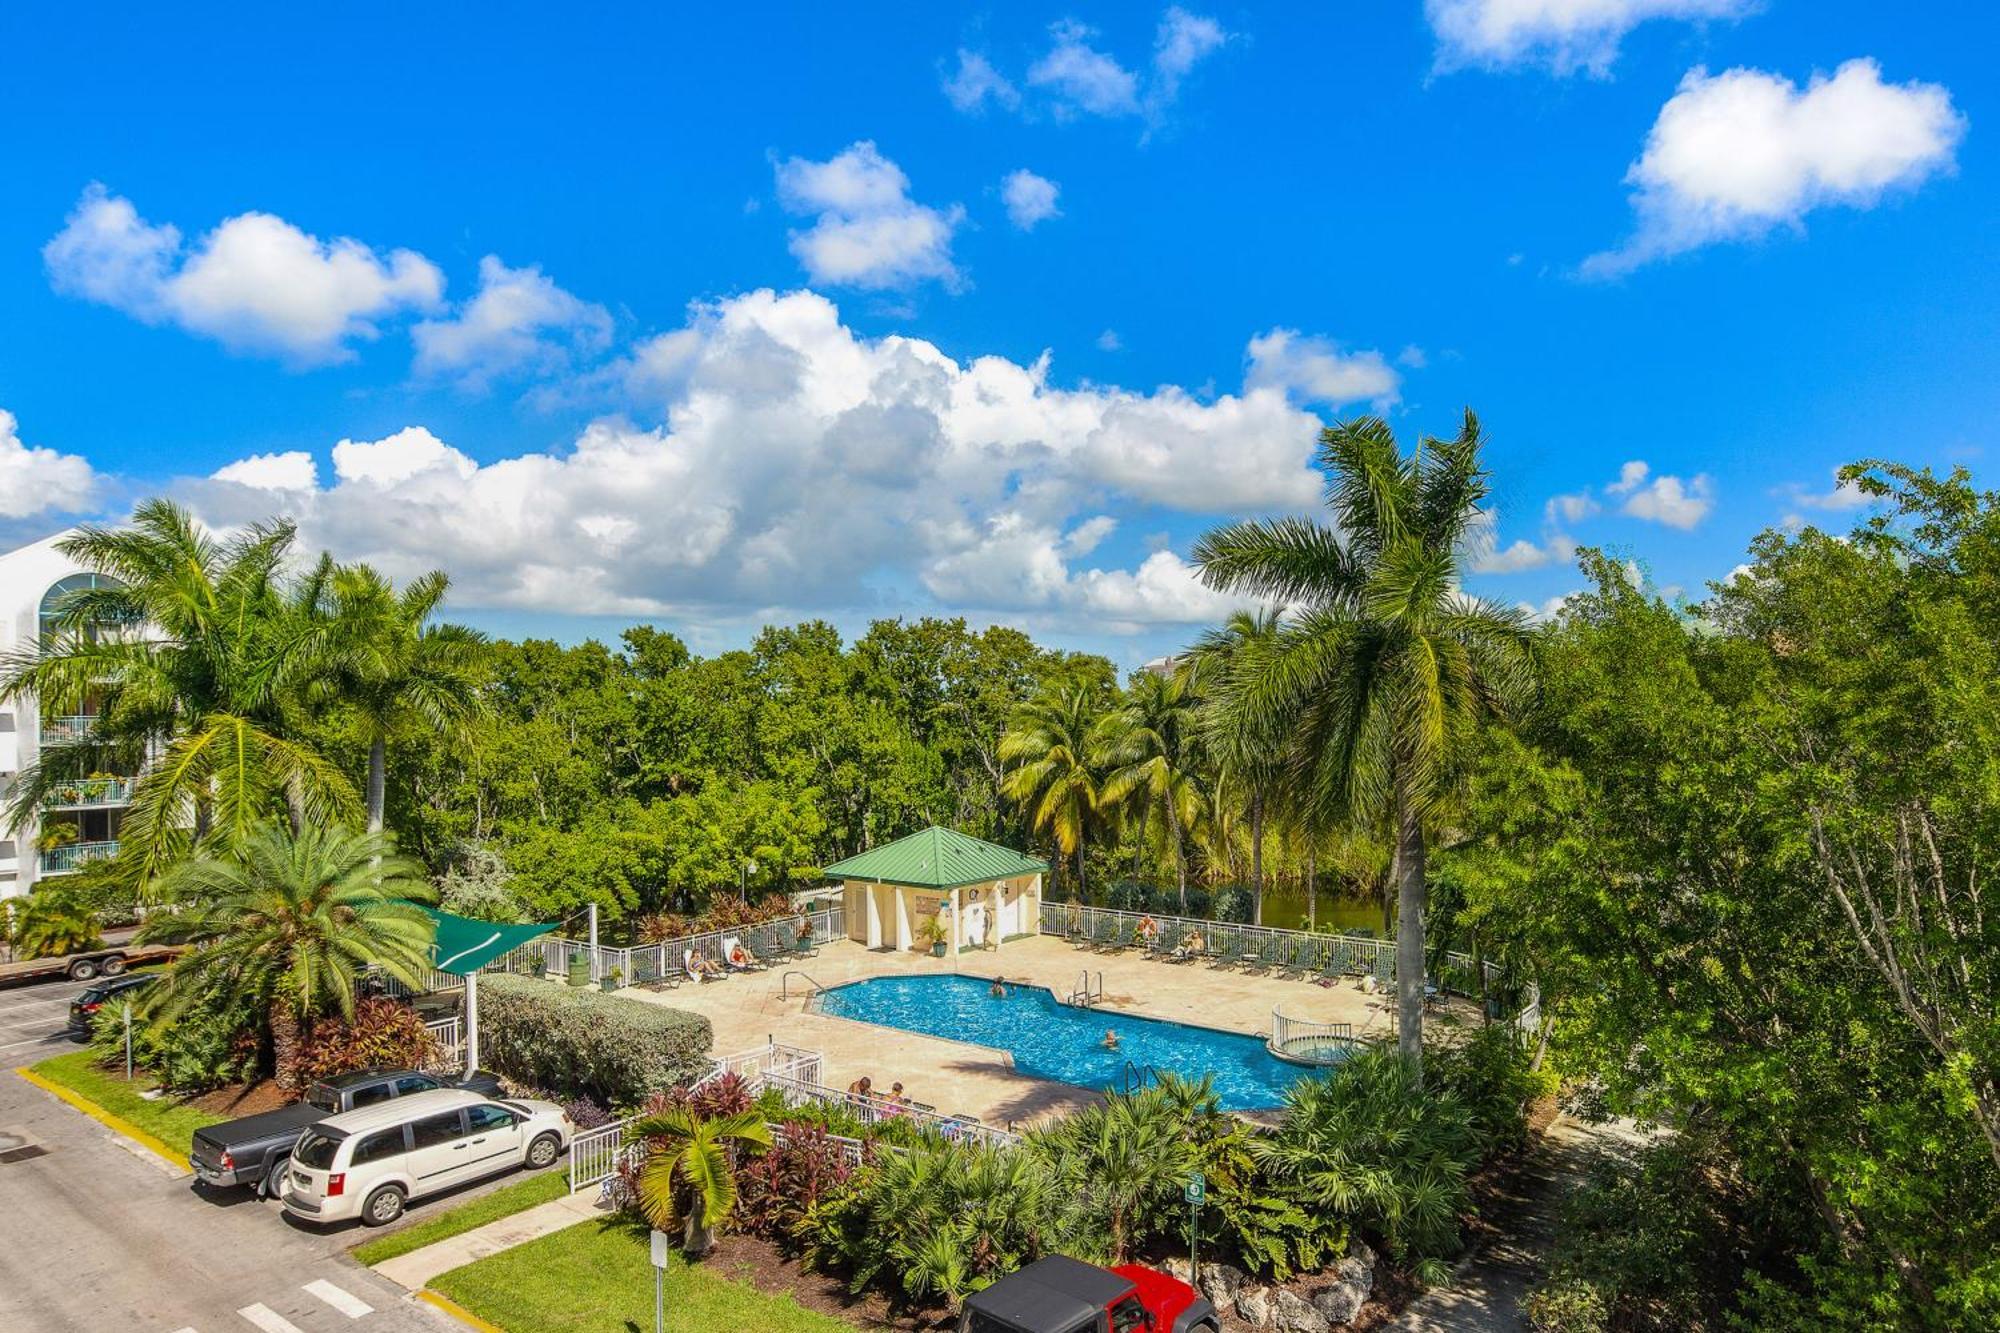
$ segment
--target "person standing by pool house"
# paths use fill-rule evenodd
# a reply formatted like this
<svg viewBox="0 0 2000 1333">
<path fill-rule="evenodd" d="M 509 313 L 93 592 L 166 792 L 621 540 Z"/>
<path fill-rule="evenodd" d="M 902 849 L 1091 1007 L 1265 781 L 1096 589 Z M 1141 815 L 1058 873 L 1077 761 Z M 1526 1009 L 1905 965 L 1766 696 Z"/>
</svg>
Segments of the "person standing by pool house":
<svg viewBox="0 0 2000 1333">
<path fill-rule="evenodd" d="M 944 928 L 945 950 L 950 958 L 976 943 L 968 924 L 980 919 L 979 941 L 990 935 L 996 948 L 1010 937 L 1038 933 L 1045 861 L 941 827 L 934 827 L 825 867 L 826 876 L 842 882 L 847 936 L 869 948 L 906 952 L 920 949 L 914 925 L 934 916 Z"/>
</svg>

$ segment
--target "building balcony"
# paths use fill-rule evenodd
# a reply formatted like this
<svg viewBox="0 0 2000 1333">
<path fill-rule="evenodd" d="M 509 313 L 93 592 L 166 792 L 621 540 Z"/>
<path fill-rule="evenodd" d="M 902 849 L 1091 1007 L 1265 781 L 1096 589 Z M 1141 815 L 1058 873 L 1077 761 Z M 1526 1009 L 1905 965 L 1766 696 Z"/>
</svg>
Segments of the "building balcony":
<svg viewBox="0 0 2000 1333">
<path fill-rule="evenodd" d="M 131 804 L 136 779 L 121 777 L 107 777 L 86 779 L 62 784 L 45 797 L 40 807 L 44 810 L 55 810 L 123 806 Z"/>
<path fill-rule="evenodd" d="M 87 862 L 108 859 L 116 855 L 120 844 L 116 841 L 99 841 L 74 843 L 41 852 L 38 862 L 39 874 L 44 876 L 75 871 Z"/>
<path fill-rule="evenodd" d="M 85 739 L 91 726 L 96 720 L 95 715 L 73 715 L 53 718 L 46 718 L 42 721 L 40 735 L 41 745 L 45 747 L 75 744 Z"/>
</svg>

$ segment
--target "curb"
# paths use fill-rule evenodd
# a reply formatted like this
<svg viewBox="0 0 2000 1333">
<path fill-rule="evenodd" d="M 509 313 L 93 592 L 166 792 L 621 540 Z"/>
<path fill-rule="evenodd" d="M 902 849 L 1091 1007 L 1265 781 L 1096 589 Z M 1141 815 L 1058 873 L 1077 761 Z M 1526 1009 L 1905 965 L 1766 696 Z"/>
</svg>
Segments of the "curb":
<svg viewBox="0 0 2000 1333">
<path fill-rule="evenodd" d="M 129 1139 L 162 1158 L 181 1172 L 188 1173 L 191 1169 L 186 1155 L 175 1151 L 155 1136 L 105 1109 L 70 1089 L 44 1077 L 25 1066 L 15 1068 L 14 1072 L 26 1081 L 63 1101 L 92 1119 Z"/>
<path fill-rule="evenodd" d="M 424 1288 L 415 1293 L 415 1298 L 432 1306 L 448 1316 L 482 1333 L 507 1333 L 504 1329 L 479 1317 L 432 1289 Z"/>
</svg>

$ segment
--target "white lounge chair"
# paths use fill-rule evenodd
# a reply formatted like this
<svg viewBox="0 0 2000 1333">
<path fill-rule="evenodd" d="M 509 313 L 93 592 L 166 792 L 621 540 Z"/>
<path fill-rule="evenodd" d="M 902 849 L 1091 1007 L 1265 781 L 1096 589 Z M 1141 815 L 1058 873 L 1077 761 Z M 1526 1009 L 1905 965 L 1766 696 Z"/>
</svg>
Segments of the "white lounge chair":
<svg viewBox="0 0 2000 1333">
<path fill-rule="evenodd" d="M 694 950 L 690 948 L 684 951 L 684 970 L 687 976 L 699 984 L 711 979 L 710 974 L 704 969 L 697 969 Z"/>
<path fill-rule="evenodd" d="M 743 951 L 750 962 L 740 964 L 735 961 L 733 955 L 741 945 L 740 937 L 725 937 L 720 944 L 724 963 L 732 971 L 751 971 L 760 969 L 761 964 L 746 946 Z"/>
</svg>

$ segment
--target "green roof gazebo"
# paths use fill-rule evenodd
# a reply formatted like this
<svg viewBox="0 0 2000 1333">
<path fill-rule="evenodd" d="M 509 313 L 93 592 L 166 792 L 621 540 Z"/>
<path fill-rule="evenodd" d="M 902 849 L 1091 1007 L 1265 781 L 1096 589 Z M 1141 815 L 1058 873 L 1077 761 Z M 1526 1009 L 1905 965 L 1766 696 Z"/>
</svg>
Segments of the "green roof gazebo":
<svg viewBox="0 0 2000 1333">
<path fill-rule="evenodd" d="M 825 867 L 825 875 L 843 881 L 846 926 L 849 937 L 871 949 L 916 950 L 916 924 L 928 917 L 940 919 L 946 927 L 947 953 L 955 957 L 963 947 L 998 947 L 1005 938 L 1038 932 L 1043 874 L 1049 869 L 1047 862 L 955 831 L 936 826 Z"/>
</svg>

